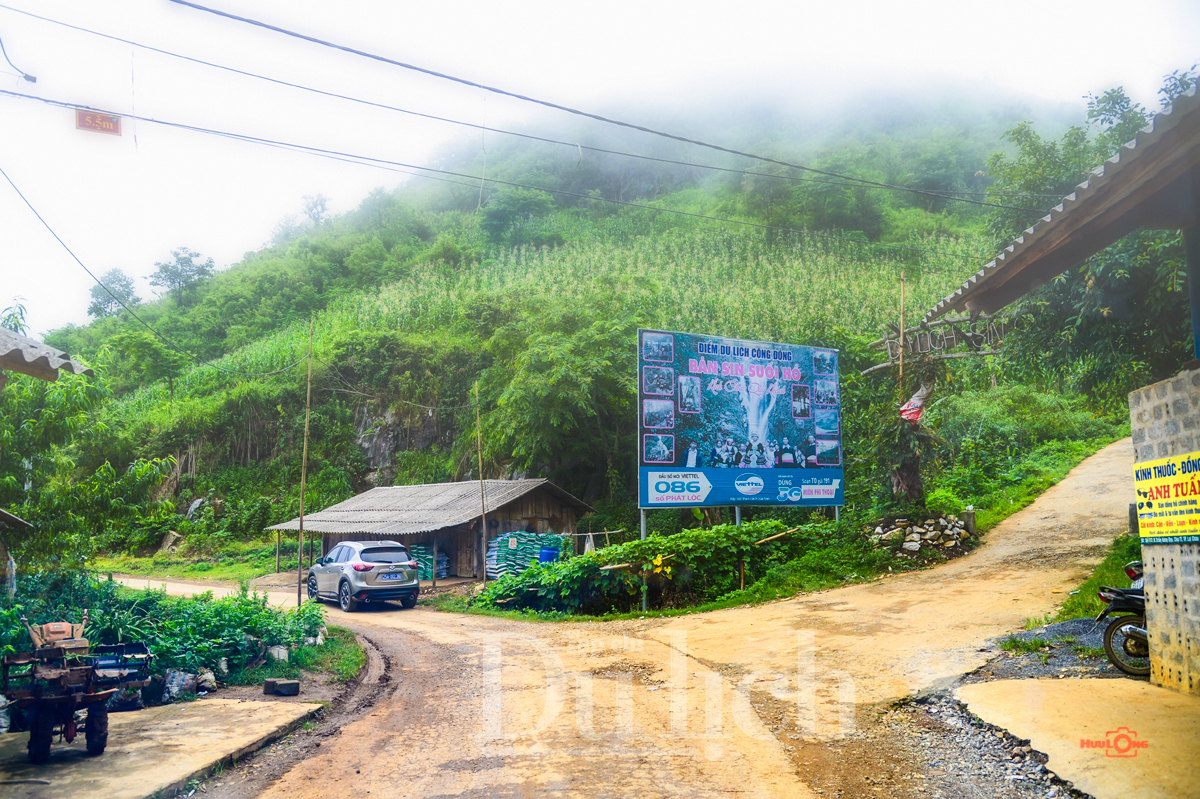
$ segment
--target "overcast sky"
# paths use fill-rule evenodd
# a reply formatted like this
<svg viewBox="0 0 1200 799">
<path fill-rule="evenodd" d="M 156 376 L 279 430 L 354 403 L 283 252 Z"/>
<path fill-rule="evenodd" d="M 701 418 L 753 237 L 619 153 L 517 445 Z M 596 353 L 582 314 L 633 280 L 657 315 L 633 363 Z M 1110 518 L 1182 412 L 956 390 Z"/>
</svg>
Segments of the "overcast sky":
<svg viewBox="0 0 1200 799">
<path fill-rule="evenodd" d="M 720 117 L 722 99 L 743 91 L 786 102 L 800 92 L 809 97 L 845 97 L 882 82 L 918 90 L 948 86 L 1077 105 L 1082 116 L 1083 95 L 1123 84 L 1134 98 L 1155 109 L 1162 75 L 1200 61 L 1200 3 L 1189 0 L 938 1 L 689 3 L 618 0 L 590 4 L 555 2 L 462 2 L 201 0 L 201 4 L 490 85 L 610 115 L 668 103 L 694 104 L 699 116 Z M 352 209 L 373 187 L 395 188 L 403 175 L 126 119 L 122 137 L 76 130 L 73 111 L 0 95 L 0 165 L 79 258 L 98 275 L 117 266 L 136 278 L 143 298 L 154 296 L 144 278 L 182 244 L 213 258 L 222 269 L 264 244 L 286 214 L 300 214 L 303 195 L 325 194 L 335 214 Z M 460 134 L 460 129 L 280 87 L 96 37 L 0 8 L 0 36 L 13 65 L 38 79 L 31 85 L 0 61 L 0 89 L 151 118 L 411 163 L 429 164 L 439 145 Z M 0 0 L 3 5 L 158 48 L 321 89 L 478 123 L 536 128 L 529 105 L 325 48 L 161 0 Z M 0 178 L 0 309 L 22 296 L 35 335 L 68 323 L 85 323 L 91 281 Z"/>
</svg>

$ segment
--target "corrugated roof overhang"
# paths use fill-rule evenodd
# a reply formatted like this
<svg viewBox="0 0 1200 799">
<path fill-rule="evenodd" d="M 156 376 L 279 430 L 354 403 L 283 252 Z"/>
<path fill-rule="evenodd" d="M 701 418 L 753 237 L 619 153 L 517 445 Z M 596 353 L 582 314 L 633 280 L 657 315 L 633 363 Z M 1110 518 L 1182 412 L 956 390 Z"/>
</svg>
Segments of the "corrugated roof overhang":
<svg viewBox="0 0 1200 799">
<path fill-rule="evenodd" d="M 994 313 L 1137 229 L 1184 229 L 1200 223 L 1200 99 L 1195 86 L 1151 120 L 1150 124 L 1108 161 L 1093 171 L 1087 180 L 1052 211 L 925 315 L 926 322 L 953 311 Z"/>
<path fill-rule="evenodd" d="M 59 369 L 74 374 L 92 375 L 93 371 L 85 365 L 71 359 L 68 354 L 37 341 L 0 327 L 0 369 L 16 372 L 49 381 L 57 381 Z"/>
</svg>

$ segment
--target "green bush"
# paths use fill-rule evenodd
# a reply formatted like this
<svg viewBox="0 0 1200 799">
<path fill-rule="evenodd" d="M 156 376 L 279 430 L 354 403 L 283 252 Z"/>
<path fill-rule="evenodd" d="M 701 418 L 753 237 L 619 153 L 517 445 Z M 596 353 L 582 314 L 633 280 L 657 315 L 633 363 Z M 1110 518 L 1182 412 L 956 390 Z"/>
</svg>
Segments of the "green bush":
<svg viewBox="0 0 1200 799">
<path fill-rule="evenodd" d="M 808 524 L 793 533 L 756 546 L 755 542 L 786 531 L 782 521 L 757 520 L 738 526 L 726 525 L 686 530 L 668 537 L 653 535 L 552 564 L 533 564 L 525 572 L 496 580 L 477 600 L 477 604 L 492 608 L 594 614 L 631 609 L 640 602 L 640 581 L 646 576 L 650 601 L 655 608 L 685 607 L 716 599 L 740 589 L 743 576 L 747 587 L 766 576 L 773 570 L 820 550 L 821 569 L 829 573 L 863 571 L 868 548 L 853 531 L 857 524 L 847 519 L 838 524 Z M 603 565 L 631 564 L 629 568 L 601 571 Z"/>
<path fill-rule="evenodd" d="M 18 578 L 18 590 L 13 600 L 0 601 L 0 653 L 31 649 L 31 642 L 19 618 L 24 613 L 34 625 L 52 621 L 80 622 L 85 608 L 89 610 L 89 624 L 85 634 L 94 643 L 112 643 L 145 640 L 155 657 L 155 669 L 178 668 L 195 671 L 203 666 L 214 670 L 221 659 L 226 657 L 231 668 L 239 669 L 259 656 L 265 646 L 300 644 L 305 637 L 315 636 L 324 623 L 324 607 L 317 602 L 307 602 L 292 612 L 270 606 L 265 595 L 250 594 L 246 585 L 239 594 L 217 599 L 208 593 L 192 597 L 170 597 L 163 591 L 127 589 L 112 581 L 100 581 L 81 573 L 33 574 Z"/>
</svg>

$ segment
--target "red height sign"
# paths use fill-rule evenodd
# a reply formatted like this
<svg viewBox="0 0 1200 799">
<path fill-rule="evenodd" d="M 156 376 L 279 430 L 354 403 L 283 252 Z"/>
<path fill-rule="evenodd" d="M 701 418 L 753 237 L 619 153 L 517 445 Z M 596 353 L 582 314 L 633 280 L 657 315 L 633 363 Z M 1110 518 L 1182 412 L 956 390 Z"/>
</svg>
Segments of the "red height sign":
<svg viewBox="0 0 1200 799">
<path fill-rule="evenodd" d="M 80 109 L 76 109 L 76 129 L 87 130 L 121 136 L 121 117 L 113 116 Z"/>
</svg>

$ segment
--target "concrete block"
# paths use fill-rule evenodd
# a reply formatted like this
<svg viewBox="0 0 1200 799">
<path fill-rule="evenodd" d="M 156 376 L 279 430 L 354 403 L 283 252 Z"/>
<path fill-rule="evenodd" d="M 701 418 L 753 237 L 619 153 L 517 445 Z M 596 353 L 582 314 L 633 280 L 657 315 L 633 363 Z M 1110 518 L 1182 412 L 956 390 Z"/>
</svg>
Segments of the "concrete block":
<svg viewBox="0 0 1200 799">
<path fill-rule="evenodd" d="M 278 680 L 275 684 L 275 694 L 281 696 L 297 696 L 300 691 L 300 684 L 298 680 Z"/>
<path fill-rule="evenodd" d="M 288 647 L 277 645 L 268 648 L 267 653 L 271 658 L 277 661 L 288 662 Z"/>
</svg>

